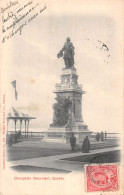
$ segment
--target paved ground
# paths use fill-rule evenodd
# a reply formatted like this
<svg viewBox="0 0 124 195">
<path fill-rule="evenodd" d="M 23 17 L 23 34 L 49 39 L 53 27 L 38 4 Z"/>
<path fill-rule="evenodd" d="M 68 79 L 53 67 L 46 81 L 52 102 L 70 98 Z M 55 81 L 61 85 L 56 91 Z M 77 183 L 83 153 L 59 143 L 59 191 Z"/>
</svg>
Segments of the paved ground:
<svg viewBox="0 0 124 195">
<path fill-rule="evenodd" d="M 83 171 L 84 169 L 84 165 L 86 162 L 85 163 L 83 162 L 74 161 L 62 160 L 60 159 L 66 159 L 74 157 L 85 156 L 92 155 L 100 153 L 110 152 L 120 150 L 120 148 L 118 147 L 116 147 L 112 148 L 108 148 L 96 150 L 89 151 L 91 152 L 89 153 L 82 154 L 82 152 L 72 153 L 58 155 L 54 155 L 43 157 L 37 158 L 27 159 L 12 161 L 10 162 L 10 166 L 14 169 L 19 171 L 19 169 L 21 170 L 26 172 L 27 171 L 26 168 L 27 167 L 33 171 L 35 171 L 36 167 L 39 168 L 41 168 L 42 169 L 38 171 L 46 172 L 46 170 L 50 171 L 49 170 L 54 172 L 58 170 L 58 173 L 61 169 L 61 171 L 66 172 L 79 171 Z M 88 161 L 87 163 L 89 163 Z M 21 165 L 21 169 L 20 168 Z"/>
<path fill-rule="evenodd" d="M 37 140 L 33 141 L 26 141 L 20 142 L 16 144 L 13 144 L 7 151 L 7 155 L 8 161 L 12 161 L 24 159 L 39 158 L 39 157 L 52 156 L 62 154 L 70 153 L 70 146 L 69 144 L 55 143 L 47 143 L 39 140 L 35 141 Z"/>
<path fill-rule="evenodd" d="M 7 155 L 8 161 L 13 161 L 25 159 L 29 159 L 43 157 L 47 156 L 56 155 L 70 153 L 70 152 L 69 148 L 68 150 L 62 149 L 45 148 L 41 148 L 33 147 L 35 148 L 25 147 L 18 147 L 12 146 L 14 147 L 9 148 L 7 152 L 9 154 Z"/>
<path fill-rule="evenodd" d="M 70 144 L 58 143 L 45 142 L 40 140 L 29 140 L 21 142 L 14 144 L 9 148 L 8 149 L 7 154 L 8 152 L 7 158 L 8 156 L 8 161 L 12 161 L 24 159 L 39 158 L 39 157 L 52 156 L 62 154 L 66 154 L 71 152 Z M 109 145 L 108 142 L 95 142 L 91 143 L 91 149 L 95 149 L 93 150 L 100 148 L 101 145 L 101 148 L 104 148 L 105 145 L 107 148 L 111 148 L 112 146 L 112 144 Z M 78 145 L 76 150 L 77 152 L 81 151 L 81 145 L 80 143 L 80 148 Z M 114 144 L 113 146 L 115 147 Z"/>
</svg>

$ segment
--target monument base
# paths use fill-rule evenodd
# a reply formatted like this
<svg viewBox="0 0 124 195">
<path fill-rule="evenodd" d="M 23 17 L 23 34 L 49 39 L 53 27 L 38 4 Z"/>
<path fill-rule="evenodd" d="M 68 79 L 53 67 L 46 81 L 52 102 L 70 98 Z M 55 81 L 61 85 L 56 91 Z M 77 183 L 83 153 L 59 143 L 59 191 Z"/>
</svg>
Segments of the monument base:
<svg viewBox="0 0 124 195">
<path fill-rule="evenodd" d="M 70 138 L 72 135 L 73 132 L 74 134 L 74 135 L 76 138 L 76 143 L 82 143 L 85 137 L 88 136 L 90 139 L 90 136 L 92 132 L 87 129 L 78 130 L 78 131 L 73 129 L 72 131 L 66 131 L 68 130 L 64 127 L 50 127 L 48 131 L 46 133 L 45 131 L 44 141 L 49 142 L 67 143 L 70 143 Z"/>
<path fill-rule="evenodd" d="M 56 103 L 53 104 L 53 111 L 54 109 L 53 118 L 53 122 L 47 132 L 45 132 L 45 136 L 44 141 L 63 143 L 70 143 L 70 138 L 74 132 L 76 139 L 77 144 L 78 143 L 82 143 L 85 137 L 91 135 L 91 133 L 89 130 L 87 125 L 83 122 L 82 113 L 82 94 L 86 93 L 82 89 L 82 85 L 78 85 L 78 76 L 74 67 L 69 68 L 65 67 L 67 68 L 62 69 L 61 80 L 61 82 L 56 84 L 56 88 L 55 88 L 54 92 L 56 95 Z M 59 126 L 63 126 L 64 127 L 59 127 Z"/>
</svg>

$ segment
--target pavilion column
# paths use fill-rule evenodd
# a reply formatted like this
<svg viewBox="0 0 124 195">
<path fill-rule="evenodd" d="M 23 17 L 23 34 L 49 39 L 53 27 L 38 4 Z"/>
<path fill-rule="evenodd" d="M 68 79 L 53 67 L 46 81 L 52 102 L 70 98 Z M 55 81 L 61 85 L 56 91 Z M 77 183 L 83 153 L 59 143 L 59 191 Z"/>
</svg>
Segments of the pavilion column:
<svg viewBox="0 0 124 195">
<path fill-rule="evenodd" d="M 15 133 L 16 131 L 16 127 L 17 119 L 14 119 L 15 125 Z"/>
<path fill-rule="evenodd" d="M 27 137 L 28 139 L 28 135 L 29 125 L 29 118 L 27 121 Z"/>
<path fill-rule="evenodd" d="M 26 124 L 27 120 L 25 118 L 25 139 L 26 137 Z"/>
<path fill-rule="evenodd" d="M 22 120 L 22 119 L 20 119 L 20 130 L 21 132 Z"/>
</svg>

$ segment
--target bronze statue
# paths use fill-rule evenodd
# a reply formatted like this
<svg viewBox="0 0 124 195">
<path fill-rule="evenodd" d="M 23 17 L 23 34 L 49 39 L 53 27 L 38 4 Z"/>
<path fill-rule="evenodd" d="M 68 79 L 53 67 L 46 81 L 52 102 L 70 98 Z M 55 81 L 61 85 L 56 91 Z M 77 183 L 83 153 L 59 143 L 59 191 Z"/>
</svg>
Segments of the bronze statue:
<svg viewBox="0 0 124 195">
<path fill-rule="evenodd" d="M 70 42 L 70 38 L 68 37 L 66 40 L 66 41 L 62 49 L 61 51 L 60 49 L 60 51 L 57 55 L 58 58 L 63 57 L 64 61 L 65 62 L 65 66 L 67 69 L 70 68 L 74 68 L 74 47 L 72 42 Z M 64 52 L 64 56 L 63 56 L 63 52 Z"/>
</svg>

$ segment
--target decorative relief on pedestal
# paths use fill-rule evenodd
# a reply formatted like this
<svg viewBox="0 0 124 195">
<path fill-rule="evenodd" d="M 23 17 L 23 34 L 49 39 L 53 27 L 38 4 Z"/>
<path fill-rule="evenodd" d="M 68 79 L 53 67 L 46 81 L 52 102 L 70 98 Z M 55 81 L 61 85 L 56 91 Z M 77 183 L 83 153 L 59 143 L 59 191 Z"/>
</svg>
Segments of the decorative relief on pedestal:
<svg viewBox="0 0 124 195">
<path fill-rule="evenodd" d="M 56 99 L 56 103 L 54 103 L 53 108 L 54 112 L 53 119 L 53 123 L 49 126 L 54 127 L 64 127 L 68 122 L 72 107 L 72 102 L 70 98 L 60 97 L 62 96 L 56 95 L 58 96 L 54 99 Z"/>
<path fill-rule="evenodd" d="M 77 75 L 70 75 L 70 85 L 76 87 L 78 86 L 77 79 Z"/>
<path fill-rule="evenodd" d="M 62 71 L 62 75 L 63 75 L 67 74 L 65 75 L 70 74 L 75 74 L 76 76 L 77 72 L 76 74 L 76 69 L 75 68 L 71 68 L 69 69 L 63 68 Z"/>
<path fill-rule="evenodd" d="M 61 76 L 61 81 L 60 86 L 68 88 L 78 88 L 78 84 L 77 80 L 78 76 L 77 75 L 69 74 L 65 74 Z"/>
<path fill-rule="evenodd" d="M 68 88 L 70 84 L 70 80 L 69 75 L 62 75 L 61 82 L 61 86 L 68 86 Z"/>
<path fill-rule="evenodd" d="M 81 118 L 82 114 L 82 102 L 80 97 L 80 99 L 76 98 L 75 103 L 75 117 L 77 120 L 81 120 L 82 116 Z"/>
</svg>

